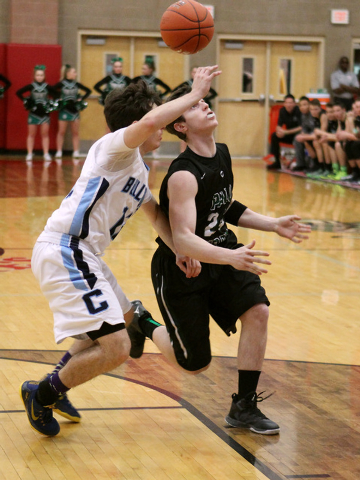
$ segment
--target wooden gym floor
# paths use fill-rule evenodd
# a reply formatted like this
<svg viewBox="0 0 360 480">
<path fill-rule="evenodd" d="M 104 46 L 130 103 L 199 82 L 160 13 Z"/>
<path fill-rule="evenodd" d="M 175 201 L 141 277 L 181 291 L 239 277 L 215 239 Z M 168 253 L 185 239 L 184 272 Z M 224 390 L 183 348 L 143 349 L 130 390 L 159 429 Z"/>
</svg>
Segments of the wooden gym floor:
<svg viewBox="0 0 360 480">
<path fill-rule="evenodd" d="M 54 343 L 51 313 L 30 271 L 31 250 L 48 217 L 68 192 L 79 174 L 82 164 L 67 158 L 47 166 L 39 159 L 28 165 L 22 158 L 1 157 L 0 162 L 0 247 L 5 250 L 0 258 L 0 478 L 10 480 L 182 479 L 209 480 L 301 479 L 360 480 L 360 342 L 359 301 L 360 279 L 360 191 L 266 171 L 262 162 L 255 160 L 234 160 L 235 186 L 234 196 L 257 212 L 274 216 L 296 213 L 314 226 L 311 239 L 298 246 L 272 234 L 238 229 L 237 234 L 244 244 L 256 238 L 258 248 L 269 250 L 273 264 L 262 280 L 271 301 L 268 345 L 259 390 L 276 393 L 260 405 L 265 414 L 281 425 L 281 435 L 267 437 L 226 427 L 224 420 L 237 387 L 236 355 L 238 335 L 228 338 L 213 323 L 211 329 L 213 360 L 210 369 L 196 378 L 174 371 L 148 340 L 145 354 L 137 362 L 131 359 L 119 368 L 71 391 L 70 399 L 81 411 L 82 423 L 73 424 L 60 417 L 61 433 L 55 438 L 42 437 L 30 428 L 18 392 L 20 383 L 27 379 L 38 379 L 51 368 L 70 344 L 70 340 L 58 346 Z M 156 247 L 154 232 L 140 211 L 129 223 L 104 256 L 130 299 L 140 298 L 157 319 L 161 320 L 150 280 L 150 261 Z M 169 163 L 165 160 L 152 159 L 150 185 L 156 196 Z"/>
</svg>

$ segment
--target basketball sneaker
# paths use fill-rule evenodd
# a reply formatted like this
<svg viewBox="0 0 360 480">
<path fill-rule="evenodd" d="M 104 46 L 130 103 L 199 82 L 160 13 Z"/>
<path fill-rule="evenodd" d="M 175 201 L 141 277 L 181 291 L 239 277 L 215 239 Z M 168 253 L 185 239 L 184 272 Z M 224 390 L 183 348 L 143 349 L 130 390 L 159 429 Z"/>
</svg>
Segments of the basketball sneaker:
<svg viewBox="0 0 360 480">
<path fill-rule="evenodd" d="M 38 381 L 25 381 L 20 387 L 20 395 L 24 404 L 28 419 L 32 428 L 43 435 L 49 436 L 53 436 L 58 434 L 60 430 L 60 426 L 55 418 L 53 418 L 52 406 L 41 406 L 35 398 L 39 383 Z"/>
<path fill-rule="evenodd" d="M 59 396 L 53 407 L 53 411 L 58 414 L 64 417 L 73 422 L 78 423 L 81 421 L 81 416 L 76 408 L 72 404 L 68 398 L 66 393 Z"/>
<path fill-rule="evenodd" d="M 146 336 L 144 334 L 141 330 L 139 325 L 139 321 L 144 315 L 147 318 L 152 318 L 150 313 L 145 309 L 140 300 L 136 300 L 131 302 L 134 307 L 135 307 L 133 320 L 127 328 L 127 331 L 131 341 L 130 356 L 132 358 L 140 358 L 143 353 Z"/>
<path fill-rule="evenodd" d="M 73 406 L 68 397 L 66 393 L 60 395 L 56 401 L 53 406 L 53 411 L 56 413 L 73 422 L 78 423 L 81 421 L 81 416 L 77 409 Z M 43 379 L 48 378 L 51 376 L 50 372 L 43 377 L 40 381 L 45 380 Z"/>
<path fill-rule="evenodd" d="M 262 398 L 261 395 L 264 391 L 257 395 L 256 392 L 251 392 L 244 398 L 240 399 L 238 395 L 234 393 L 232 396 L 232 403 L 229 414 L 225 417 L 225 421 L 232 427 L 240 427 L 247 428 L 256 433 L 266 435 L 271 435 L 278 434 L 280 430 L 279 425 L 267 418 L 257 407 L 257 403 L 261 402 L 269 397 Z"/>
</svg>

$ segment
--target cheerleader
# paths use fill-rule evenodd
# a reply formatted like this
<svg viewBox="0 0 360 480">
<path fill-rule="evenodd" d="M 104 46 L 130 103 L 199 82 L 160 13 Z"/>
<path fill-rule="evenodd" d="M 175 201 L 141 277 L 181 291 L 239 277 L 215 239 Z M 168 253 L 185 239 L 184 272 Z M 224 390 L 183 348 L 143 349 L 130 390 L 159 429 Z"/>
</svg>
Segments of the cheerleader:
<svg viewBox="0 0 360 480">
<path fill-rule="evenodd" d="M 171 88 L 161 80 L 154 76 L 155 65 L 152 59 L 146 59 L 142 67 L 142 75 L 134 78 L 132 82 L 136 83 L 141 80 L 145 81 L 147 83 L 148 87 L 159 93 L 161 98 L 165 97 L 167 94 L 171 92 Z M 162 87 L 160 92 L 158 87 Z"/>
<path fill-rule="evenodd" d="M 1 74 L 0 75 L 0 99 L 3 98 L 5 92 L 9 87 L 10 89 L 11 83 L 6 77 Z"/>
<path fill-rule="evenodd" d="M 33 152 L 36 134 L 39 126 L 41 135 L 44 160 L 51 161 L 51 157 L 49 154 L 49 129 L 50 121 L 49 112 L 53 110 L 53 102 L 49 99 L 49 95 L 54 96 L 55 94 L 52 88 L 45 81 L 45 71 L 46 67 L 43 65 L 36 65 L 34 68 L 34 81 L 18 90 L 16 94 L 23 102 L 26 109 L 29 111 L 28 120 L 27 153 L 26 160 L 31 161 L 33 158 Z M 24 96 L 27 92 L 30 95 Z"/>
<path fill-rule="evenodd" d="M 123 89 L 127 87 L 131 83 L 131 79 L 127 76 L 123 75 L 122 71 L 123 69 L 123 59 L 120 57 L 116 57 L 111 60 L 112 64 L 112 74 L 105 77 L 101 80 L 97 82 L 94 88 L 101 96 L 99 98 L 99 103 L 104 106 L 105 102 L 105 99 L 108 94 L 111 91 L 115 89 Z M 101 88 L 105 86 L 105 88 Z"/>
<path fill-rule="evenodd" d="M 58 130 L 56 139 L 57 149 L 55 158 L 62 159 L 62 151 L 66 130 L 69 123 L 71 127 L 73 148 L 73 158 L 79 158 L 79 141 L 80 111 L 87 107 L 85 100 L 91 93 L 90 89 L 76 81 L 77 75 L 76 69 L 68 65 L 64 65 L 61 70 L 61 80 L 52 88 L 57 92 L 59 113 Z M 80 95 L 80 91 L 85 92 Z"/>
</svg>

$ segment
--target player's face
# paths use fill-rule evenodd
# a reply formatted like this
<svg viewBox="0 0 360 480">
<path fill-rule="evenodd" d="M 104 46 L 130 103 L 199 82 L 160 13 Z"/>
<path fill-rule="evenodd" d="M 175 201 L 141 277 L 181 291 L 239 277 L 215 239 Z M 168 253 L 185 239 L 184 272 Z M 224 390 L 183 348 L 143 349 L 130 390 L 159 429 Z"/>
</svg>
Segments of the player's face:
<svg viewBox="0 0 360 480">
<path fill-rule="evenodd" d="M 331 120 L 335 120 L 336 116 L 335 118 L 334 108 L 332 107 L 327 107 L 326 109 L 326 113 L 328 120 L 333 121 Z"/>
<path fill-rule="evenodd" d="M 313 105 L 315 106 L 311 105 L 310 106 L 310 112 L 313 117 L 318 118 L 320 114 L 321 108 L 319 106 Z"/>
<path fill-rule="evenodd" d="M 197 69 L 197 67 L 194 67 L 191 72 L 191 78 L 194 79 Z"/>
<path fill-rule="evenodd" d="M 334 107 L 334 111 L 335 117 L 337 120 L 342 120 L 344 116 L 345 110 L 343 109 L 339 106 L 335 105 Z"/>
<path fill-rule="evenodd" d="M 187 127 L 189 131 L 197 132 L 208 131 L 212 132 L 218 124 L 215 113 L 210 110 L 208 104 L 204 100 L 200 100 L 199 102 L 195 104 L 189 109 L 183 115 L 185 119 Z"/>
<path fill-rule="evenodd" d="M 162 138 L 163 130 L 165 129 L 161 128 L 150 136 L 142 145 L 144 151 L 146 152 L 150 152 L 156 150 L 160 146 Z"/>
<path fill-rule="evenodd" d="M 356 116 L 360 116 L 360 101 L 356 101 L 354 104 L 354 113 Z"/>
<path fill-rule="evenodd" d="M 45 79 L 45 72 L 42 70 L 36 70 L 34 74 L 34 80 L 37 82 L 42 83 Z"/>
<path fill-rule="evenodd" d="M 309 102 L 305 100 L 301 100 L 299 103 L 299 108 L 302 114 L 307 114 L 309 111 Z"/>
<path fill-rule="evenodd" d="M 122 62 L 118 61 L 116 62 L 114 62 L 113 67 L 113 73 L 116 74 L 121 74 L 122 72 Z"/>
<path fill-rule="evenodd" d="M 284 102 L 284 106 L 287 112 L 290 113 L 292 112 L 296 105 L 294 100 L 291 98 L 286 98 Z"/>
</svg>

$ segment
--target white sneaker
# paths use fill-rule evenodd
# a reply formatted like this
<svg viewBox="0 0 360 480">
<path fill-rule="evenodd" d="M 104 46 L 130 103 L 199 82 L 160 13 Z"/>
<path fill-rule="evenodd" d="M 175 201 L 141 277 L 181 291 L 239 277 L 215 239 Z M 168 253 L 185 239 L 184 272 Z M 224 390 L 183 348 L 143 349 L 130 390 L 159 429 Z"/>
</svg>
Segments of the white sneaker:
<svg viewBox="0 0 360 480">
<path fill-rule="evenodd" d="M 62 158 L 62 151 L 57 151 L 55 155 L 55 158 L 60 159 L 58 158 Z"/>
<path fill-rule="evenodd" d="M 48 154 L 44 154 L 44 161 L 51 161 L 52 159 L 50 155 L 51 154 L 46 153 Z"/>
<path fill-rule="evenodd" d="M 80 154 L 78 150 L 74 151 L 73 152 L 72 157 L 75 158 L 79 158 L 80 156 Z"/>
<path fill-rule="evenodd" d="M 32 161 L 33 157 L 33 153 L 28 153 L 26 157 L 26 161 Z"/>
</svg>

